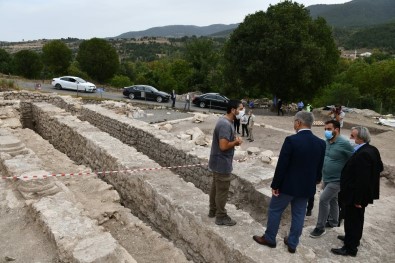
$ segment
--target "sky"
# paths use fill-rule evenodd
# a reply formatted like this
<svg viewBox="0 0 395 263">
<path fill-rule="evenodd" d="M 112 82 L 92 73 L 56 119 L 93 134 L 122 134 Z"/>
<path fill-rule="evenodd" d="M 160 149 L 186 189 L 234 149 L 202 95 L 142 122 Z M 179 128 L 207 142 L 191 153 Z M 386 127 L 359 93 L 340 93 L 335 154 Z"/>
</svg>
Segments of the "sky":
<svg viewBox="0 0 395 263">
<path fill-rule="evenodd" d="M 213 24 L 231 24 L 243 22 L 245 16 L 262 10 L 266 11 L 269 5 L 278 4 L 281 0 L 158 0 L 0 0 L 0 41 L 16 42 L 43 39 L 77 38 L 82 39 L 109 37 L 114 37 L 127 32 L 145 30 L 149 28 L 170 25 L 186 25 L 207 26 Z M 336 4 L 348 2 L 351 0 L 296 0 L 295 2 L 308 6 L 315 4 Z"/>
</svg>

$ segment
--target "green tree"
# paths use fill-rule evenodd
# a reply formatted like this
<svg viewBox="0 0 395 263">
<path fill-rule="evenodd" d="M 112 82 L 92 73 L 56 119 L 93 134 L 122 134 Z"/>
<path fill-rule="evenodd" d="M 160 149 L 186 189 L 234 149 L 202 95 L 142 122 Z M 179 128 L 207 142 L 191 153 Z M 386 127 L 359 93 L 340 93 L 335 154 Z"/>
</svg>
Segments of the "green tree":
<svg viewBox="0 0 395 263">
<path fill-rule="evenodd" d="M 226 67 L 225 71 L 226 77 L 233 87 L 244 93 L 263 94 L 270 92 L 286 100 L 299 99 L 312 99 L 317 91 L 332 81 L 333 76 L 336 71 L 337 62 L 339 58 L 339 54 L 331 33 L 330 29 L 322 18 L 314 20 L 310 17 L 309 12 L 303 5 L 289 1 L 284 1 L 276 5 L 268 7 L 267 12 L 260 11 L 246 17 L 245 19 L 233 33 L 225 46 L 224 57 L 226 61 Z"/>
<path fill-rule="evenodd" d="M 212 91 L 211 83 L 210 82 L 208 76 L 213 73 L 216 69 L 219 59 L 219 50 L 216 49 L 214 43 L 211 39 L 203 38 L 194 38 L 186 42 L 185 60 L 190 63 L 193 71 L 191 75 L 190 82 L 191 88 L 205 92 Z"/>
<path fill-rule="evenodd" d="M 61 75 L 66 73 L 68 68 L 70 65 L 72 58 L 72 52 L 65 43 L 59 40 L 55 40 L 47 43 L 43 46 L 42 50 L 43 52 L 42 57 L 45 68 L 46 67 L 50 74 Z"/>
<path fill-rule="evenodd" d="M 112 78 L 119 68 L 119 60 L 118 55 L 115 48 L 113 47 L 105 40 L 97 38 L 92 38 L 92 39 L 83 41 L 80 45 L 78 53 L 76 58 L 82 70 L 86 72 L 94 79 L 100 82 L 104 82 Z"/>
<path fill-rule="evenodd" d="M 12 71 L 12 56 L 5 50 L 0 48 L 0 72 L 6 74 L 10 74 Z"/>
<path fill-rule="evenodd" d="M 15 72 L 20 75 L 27 78 L 36 78 L 40 77 L 40 74 L 43 67 L 43 65 L 40 57 L 36 52 L 28 50 L 22 50 L 14 54 L 14 60 Z"/>
<path fill-rule="evenodd" d="M 129 86 L 132 84 L 129 78 L 129 77 L 121 75 L 115 75 L 111 80 L 111 85 L 115 87 L 121 88 Z"/>
</svg>

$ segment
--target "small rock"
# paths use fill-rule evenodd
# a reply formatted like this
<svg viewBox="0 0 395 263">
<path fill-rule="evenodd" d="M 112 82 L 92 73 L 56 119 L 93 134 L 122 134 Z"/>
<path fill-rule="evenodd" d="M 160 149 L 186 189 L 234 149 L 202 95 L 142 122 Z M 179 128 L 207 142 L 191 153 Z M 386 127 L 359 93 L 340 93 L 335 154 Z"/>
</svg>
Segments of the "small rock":
<svg viewBox="0 0 395 263">
<path fill-rule="evenodd" d="M 6 256 L 5 256 L 5 260 L 8 261 L 14 261 L 17 259 L 15 258 L 10 257 Z"/>
<path fill-rule="evenodd" d="M 255 154 L 253 155 L 258 155 L 261 151 L 258 147 L 250 147 L 247 149 L 247 153 L 250 155 Z"/>
<path fill-rule="evenodd" d="M 172 125 L 170 124 L 166 124 L 159 127 L 160 130 L 164 130 L 168 132 L 170 132 L 172 128 Z"/>
</svg>

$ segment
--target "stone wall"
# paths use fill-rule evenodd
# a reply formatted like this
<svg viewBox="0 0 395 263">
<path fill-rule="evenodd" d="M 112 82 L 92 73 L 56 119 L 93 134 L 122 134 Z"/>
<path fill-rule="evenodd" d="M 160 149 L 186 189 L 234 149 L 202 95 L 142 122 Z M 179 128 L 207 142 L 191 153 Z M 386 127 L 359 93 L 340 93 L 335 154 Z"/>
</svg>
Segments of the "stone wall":
<svg viewBox="0 0 395 263">
<path fill-rule="evenodd" d="M 208 206 L 208 196 L 192 184 L 186 182 L 170 170 L 162 169 L 155 172 L 137 170 L 133 172 L 125 172 L 125 170 L 139 169 L 143 167 L 160 168 L 160 165 L 138 151 L 88 123 L 80 120 L 59 108 L 47 103 L 32 103 L 33 120 L 36 124 L 36 131 L 58 149 L 65 153 L 72 159 L 99 171 L 120 171 L 112 175 L 107 173 L 103 178 L 112 184 L 122 196 L 124 204 L 140 217 L 145 218 L 153 225 L 178 245 L 197 262 L 261 262 L 261 255 L 251 248 L 251 235 L 262 226 L 255 221 L 245 212 L 238 210 L 232 205 L 228 205 L 229 212 L 239 223 L 232 230 L 232 235 L 223 235 L 224 228 L 217 227 L 207 216 Z M 144 127 L 140 132 L 142 137 L 149 141 L 158 136 L 162 138 L 164 144 L 167 135 L 153 135 L 143 131 Z M 155 143 L 157 151 L 161 144 Z M 237 241 L 238 246 L 232 245 Z M 152 129 L 148 125 L 145 129 Z"/>
<path fill-rule="evenodd" d="M 186 144 L 175 136 L 163 130 L 159 130 L 155 127 L 139 120 L 120 115 L 98 104 L 83 104 L 81 100 L 72 98 L 69 96 L 60 96 L 52 94 L 48 94 L 25 92 L 4 92 L 4 99 L 19 99 L 23 102 L 37 102 L 42 101 L 50 103 L 59 107 L 83 120 L 87 121 L 101 130 L 106 132 L 128 145 L 132 146 L 158 163 L 162 166 L 177 166 L 203 164 L 207 163 L 210 149 L 199 146 Z M 230 192 L 230 202 L 234 204 L 239 208 L 249 212 L 254 219 L 260 222 L 265 220 L 267 209 L 267 205 L 271 197 L 271 192 L 266 190 L 273 176 L 273 169 L 270 169 L 245 163 L 236 163 L 234 167 L 233 177 L 236 179 L 232 181 Z M 204 192 L 208 194 L 211 184 L 211 176 L 205 164 L 201 166 L 175 169 L 173 171 L 179 175 L 185 180 L 192 183 Z M 22 103 L 23 113 L 30 114 L 31 110 L 29 104 Z M 151 168 L 149 167 L 139 167 L 142 168 Z"/>
<path fill-rule="evenodd" d="M 136 261 L 128 253 L 109 233 L 105 232 L 97 225 L 95 221 L 84 215 L 84 211 L 76 206 L 73 194 L 69 191 L 66 186 L 55 178 L 48 178 L 44 180 L 15 180 L 14 185 L 24 199 L 29 201 L 28 202 L 31 213 L 58 248 L 58 254 L 62 262 L 126 262 L 135 263 Z M 0 147 L 0 172 L 3 176 L 12 177 L 37 176 L 38 178 L 50 174 L 42 168 L 40 159 L 29 149 L 18 146 L 25 146 L 15 137 L 9 131 L 0 129 L 0 141 L 2 146 L 10 146 L 8 147 Z M 15 149 L 19 152 L 9 150 Z"/>
</svg>

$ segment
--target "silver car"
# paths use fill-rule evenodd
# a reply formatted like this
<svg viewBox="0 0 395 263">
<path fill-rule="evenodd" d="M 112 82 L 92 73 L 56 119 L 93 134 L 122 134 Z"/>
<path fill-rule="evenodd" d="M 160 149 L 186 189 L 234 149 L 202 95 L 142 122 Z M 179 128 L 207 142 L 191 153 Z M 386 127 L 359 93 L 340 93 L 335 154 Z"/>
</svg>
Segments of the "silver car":
<svg viewBox="0 0 395 263">
<path fill-rule="evenodd" d="M 53 78 L 52 82 L 52 86 L 55 88 L 60 89 L 67 89 L 80 91 L 87 92 L 95 92 L 96 90 L 96 86 L 92 83 L 88 82 L 81 78 L 73 76 L 65 76 L 57 78 Z"/>
</svg>

